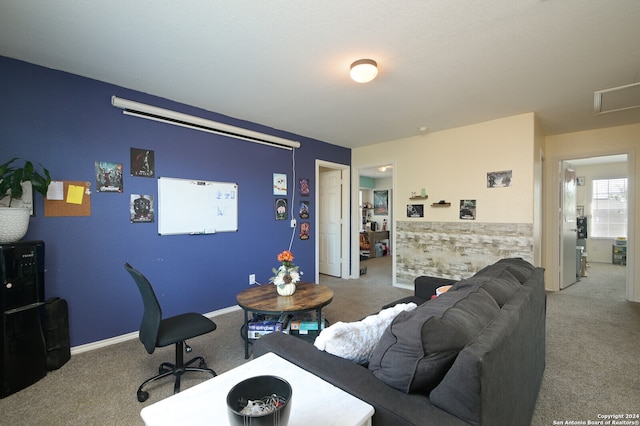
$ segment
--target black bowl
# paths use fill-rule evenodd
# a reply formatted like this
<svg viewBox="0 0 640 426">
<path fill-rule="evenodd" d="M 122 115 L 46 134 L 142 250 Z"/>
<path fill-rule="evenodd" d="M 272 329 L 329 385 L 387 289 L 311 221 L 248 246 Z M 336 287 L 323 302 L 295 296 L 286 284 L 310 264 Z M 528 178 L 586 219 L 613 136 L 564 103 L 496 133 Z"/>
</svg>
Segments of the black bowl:
<svg viewBox="0 0 640 426">
<path fill-rule="evenodd" d="M 236 425 L 240 426 L 247 425 L 257 426 L 268 425 L 286 426 L 288 422 L 291 408 L 292 389 L 289 383 L 285 380 L 275 376 L 266 375 L 249 378 L 235 385 L 229 392 L 227 396 L 228 417 L 231 425 Z M 258 401 L 275 394 L 285 401 L 276 409 L 265 414 L 251 415 L 240 413 L 247 404 L 247 401 Z"/>
</svg>

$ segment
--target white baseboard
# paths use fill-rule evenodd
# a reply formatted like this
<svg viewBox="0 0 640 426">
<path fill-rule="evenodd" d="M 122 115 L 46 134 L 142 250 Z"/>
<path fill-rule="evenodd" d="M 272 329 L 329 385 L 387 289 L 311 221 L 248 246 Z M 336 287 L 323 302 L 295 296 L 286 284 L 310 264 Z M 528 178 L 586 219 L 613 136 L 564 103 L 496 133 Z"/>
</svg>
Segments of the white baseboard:
<svg viewBox="0 0 640 426">
<path fill-rule="evenodd" d="M 126 334 L 82 345 L 76 346 L 71 348 L 71 355 L 79 354 L 80 353 L 102 348 L 115 344 L 138 338 L 138 331 L 134 331 Z M 211 318 L 236 311 L 242 309 L 237 305 L 229 307 L 203 314 L 204 316 Z"/>
<path fill-rule="evenodd" d="M 407 284 L 395 283 L 393 286 L 393 287 L 405 289 L 414 291 L 414 284 Z"/>
</svg>

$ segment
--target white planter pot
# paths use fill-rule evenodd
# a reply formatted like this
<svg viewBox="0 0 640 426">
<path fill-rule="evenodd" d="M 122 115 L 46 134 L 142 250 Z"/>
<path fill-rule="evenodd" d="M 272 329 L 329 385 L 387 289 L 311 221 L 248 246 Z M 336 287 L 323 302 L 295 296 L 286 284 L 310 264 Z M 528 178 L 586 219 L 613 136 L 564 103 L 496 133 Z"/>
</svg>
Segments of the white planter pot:
<svg viewBox="0 0 640 426">
<path fill-rule="evenodd" d="M 289 296 L 293 295 L 296 289 L 296 285 L 293 283 L 288 283 L 290 284 L 276 285 L 276 286 L 278 294 L 282 296 Z"/>
<path fill-rule="evenodd" d="M 30 218 L 30 208 L 16 208 L 0 207 L 0 243 L 10 243 L 18 241 L 24 237 L 27 232 Z"/>
</svg>

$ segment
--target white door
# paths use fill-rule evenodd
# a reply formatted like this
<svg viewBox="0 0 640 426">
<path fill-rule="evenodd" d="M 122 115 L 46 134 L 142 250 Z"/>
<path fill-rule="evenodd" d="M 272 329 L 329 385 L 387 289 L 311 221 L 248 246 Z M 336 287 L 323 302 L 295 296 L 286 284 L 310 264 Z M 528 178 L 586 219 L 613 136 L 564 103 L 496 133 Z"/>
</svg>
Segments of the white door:
<svg viewBox="0 0 640 426">
<path fill-rule="evenodd" d="M 561 173 L 561 177 L 562 181 L 561 186 L 561 222 L 560 243 L 561 251 L 560 268 L 562 276 L 560 278 L 560 289 L 566 288 L 577 281 L 577 254 L 576 250 L 577 240 L 576 175 L 575 170 L 571 164 L 567 162 L 562 162 Z"/>
<path fill-rule="evenodd" d="M 341 170 L 333 170 L 320 173 L 319 201 L 319 273 L 340 277 L 341 275 L 341 232 L 342 222 L 341 214 L 342 208 L 341 204 L 342 194 Z"/>
</svg>

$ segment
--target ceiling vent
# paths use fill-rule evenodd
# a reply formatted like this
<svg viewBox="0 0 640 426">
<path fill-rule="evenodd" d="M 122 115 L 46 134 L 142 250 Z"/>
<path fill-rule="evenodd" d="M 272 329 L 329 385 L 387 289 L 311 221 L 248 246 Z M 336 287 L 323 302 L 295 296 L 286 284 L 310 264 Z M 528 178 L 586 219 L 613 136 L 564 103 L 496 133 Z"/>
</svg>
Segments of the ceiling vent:
<svg viewBox="0 0 640 426">
<path fill-rule="evenodd" d="M 594 114 L 596 115 L 636 108 L 640 108 L 640 83 L 636 83 L 627 85 L 598 91 L 594 92 Z"/>
</svg>

